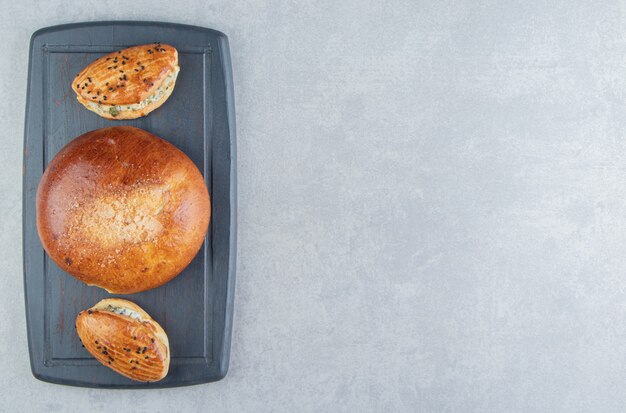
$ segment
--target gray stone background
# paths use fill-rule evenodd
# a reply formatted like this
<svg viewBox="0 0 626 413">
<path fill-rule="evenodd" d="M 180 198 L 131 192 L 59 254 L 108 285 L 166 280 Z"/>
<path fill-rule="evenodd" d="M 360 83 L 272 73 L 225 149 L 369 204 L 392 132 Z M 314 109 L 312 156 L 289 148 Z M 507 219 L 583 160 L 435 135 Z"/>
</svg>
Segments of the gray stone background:
<svg viewBox="0 0 626 413">
<path fill-rule="evenodd" d="M 111 411 L 202 412 L 624 412 L 626 401 L 626 1 L 337 1 L 194 1 L 158 2 L 0 0 L 1 33 L 0 80 L 0 181 L 2 286 L 0 290 L 0 412 L 106 412 Z M 219 383 L 156 391 L 108 391 L 67 387 L 38 382 L 30 374 L 25 327 L 21 243 L 21 162 L 29 38 L 34 30 L 54 24 L 107 19 L 163 20 L 220 29 L 229 36 L 234 70 L 238 137 L 239 230 L 238 272 L 231 366 L 228 377 Z"/>
</svg>

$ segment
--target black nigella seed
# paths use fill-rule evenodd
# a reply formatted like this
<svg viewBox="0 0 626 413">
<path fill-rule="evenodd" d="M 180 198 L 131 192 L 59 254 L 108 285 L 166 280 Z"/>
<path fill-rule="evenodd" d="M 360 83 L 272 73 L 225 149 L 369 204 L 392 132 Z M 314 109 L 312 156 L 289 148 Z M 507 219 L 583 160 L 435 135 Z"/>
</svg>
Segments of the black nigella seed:
<svg viewBox="0 0 626 413">
<path fill-rule="evenodd" d="M 107 57 L 106 59 L 107 61 L 110 60 L 110 57 Z"/>
<path fill-rule="evenodd" d="M 142 64 L 141 67 L 142 70 L 145 69 L 145 68 Z"/>
<path fill-rule="evenodd" d="M 98 104 L 102 104 L 102 101 L 100 100 L 98 100 Z"/>
<path fill-rule="evenodd" d="M 119 70 L 120 73 L 124 73 L 124 71 L 123 70 Z"/>
<path fill-rule="evenodd" d="M 106 101 L 107 100 L 107 96 L 105 96 L 102 98 Z"/>
<path fill-rule="evenodd" d="M 117 67 L 117 65 L 115 65 L 114 64 L 113 69 L 116 69 Z"/>
<path fill-rule="evenodd" d="M 155 341 L 155 339 L 153 338 L 151 338 L 151 342 L 154 343 Z"/>
<path fill-rule="evenodd" d="M 138 338 L 135 336 L 132 338 L 135 340 Z"/>
<path fill-rule="evenodd" d="M 100 349 L 101 349 L 101 346 L 98 346 L 95 348 Z"/>
<path fill-rule="evenodd" d="M 150 86 L 153 86 L 155 84 L 152 82 L 151 81 Z"/>
<path fill-rule="evenodd" d="M 88 314 L 92 314 L 93 311 L 92 310 L 88 310 Z M 91 93 L 91 92 L 90 91 L 90 93 Z"/>
<path fill-rule="evenodd" d="M 118 54 L 121 54 L 121 51 L 118 51 Z"/>
<path fill-rule="evenodd" d="M 136 72 L 140 71 L 138 69 L 134 69 L 135 73 Z"/>
<path fill-rule="evenodd" d="M 97 91 L 97 95 L 100 95 L 100 91 Z"/>
<path fill-rule="evenodd" d="M 122 54 L 123 59 L 127 59 L 128 61 L 129 58 L 123 55 Z"/>
<path fill-rule="evenodd" d="M 131 370 L 135 370 L 136 368 L 137 367 L 132 367 Z"/>
<path fill-rule="evenodd" d="M 135 364 L 139 365 L 140 364 L 139 361 L 135 361 Z"/>
<path fill-rule="evenodd" d="M 108 86 L 109 84 L 109 82 L 106 82 L 105 85 Z"/>
<path fill-rule="evenodd" d="M 98 344 L 98 340 L 95 340 L 95 344 Z"/>
<path fill-rule="evenodd" d="M 88 84 L 86 81 L 84 84 L 84 87 L 87 87 L 88 85 Z"/>
<path fill-rule="evenodd" d="M 90 83 L 92 83 L 92 79 L 89 77 L 87 78 Z"/>
<path fill-rule="evenodd" d="M 143 357 L 146 359 L 147 359 L 150 357 L 148 356 Z"/>
<path fill-rule="evenodd" d="M 110 66 L 106 68 L 109 70 L 110 70 L 113 68 Z"/>
<path fill-rule="evenodd" d="M 121 63 L 122 65 L 126 65 L 124 64 L 127 62 L 123 61 Z"/>
<path fill-rule="evenodd" d="M 82 343 L 81 346 L 82 347 L 84 348 L 85 347 Z"/>
</svg>

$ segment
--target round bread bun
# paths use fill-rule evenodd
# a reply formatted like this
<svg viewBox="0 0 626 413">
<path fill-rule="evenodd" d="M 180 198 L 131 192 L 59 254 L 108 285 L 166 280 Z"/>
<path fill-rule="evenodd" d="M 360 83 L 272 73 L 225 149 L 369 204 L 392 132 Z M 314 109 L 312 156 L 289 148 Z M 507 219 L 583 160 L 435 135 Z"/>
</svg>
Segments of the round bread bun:
<svg viewBox="0 0 626 413">
<path fill-rule="evenodd" d="M 202 175 L 194 164 L 183 152 L 164 140 L 141 129 L 123 126 L 100 129 L 89 132 L 73 140 L 54 157 L 44 172 L 37 191 L 37 229 L 44 248 L 54 262 L 62 269 L 86 283 L 103 288 L 111 293 L 128 294 L 152 289 L 169 281 L 181 272 L 192 260 L 200 249 L 206 234 L 210 218 L 210 198 Z"/>
<path fill-rule="evenodd" d="M 168 337 L 162 327 L 155 321 L 141 307 L 127 300 L 114 299 L 104 299 L 86 311 L 81 311 L 76 318 L 76 330 L 86 350 L 105 366 L 131 379 L 143 382 L 152 382 L 160 380 L 168 374 L 170 360 L 170 354 Z"/>
</svg>

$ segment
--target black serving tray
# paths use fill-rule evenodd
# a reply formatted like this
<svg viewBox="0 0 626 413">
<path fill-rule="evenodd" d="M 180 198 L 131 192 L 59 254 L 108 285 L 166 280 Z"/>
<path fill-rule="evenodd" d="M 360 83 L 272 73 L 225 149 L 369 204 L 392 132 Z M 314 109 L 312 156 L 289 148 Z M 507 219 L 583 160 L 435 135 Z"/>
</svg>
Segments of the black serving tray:
<svg viewBox="0 0 626 413">
<path fill-rule="evenodd" d="M 24 276 L 28 338 L 32 372 L 39 380 L 77 386 L 117 388 L 159 388 L 205 383 L 223 378 L 228 370 L 233 307 L 236 249 L 236 200 L 235 121 L 232 78 L 227 37 L 220 32 L 203 28 L 169 23 L 124 21 L 71 24 L 46 28 L 35 32 L 31 38 L 25 128 L 23 191 L 23 230 Z M 36 189 L 46 165 L 65 144 L 85 132 L 115 125 L 132 125 L 146 130 L 171 142 L 186 153 L 203 173 L 211 196 L 212 214 L 209 230 L 202 249 L 183 273 L 162 287 L 141 293 L 123 296 L 108 294 L 105 290 L 85 285 L 61 270 L 44 252 L 36 230 Z M 93 60 L 114 50 L 154 42 L 168 43 L 178 49 L 181 70 L 173 93 L 164 105 L 144 118 L 124 121 L 106 120 L 87 110 L 78 103 L 70 85 L 76 74 Z M 117 296 L 136 302 L 164 327 L 169 337 L 172 359 L 168 376 L 160 382 L 146 384 L 132 381 L 101 365 L 81 345 L 74 327 L 77 312 L 92 306 L 101 298 Z"/>
</svg>

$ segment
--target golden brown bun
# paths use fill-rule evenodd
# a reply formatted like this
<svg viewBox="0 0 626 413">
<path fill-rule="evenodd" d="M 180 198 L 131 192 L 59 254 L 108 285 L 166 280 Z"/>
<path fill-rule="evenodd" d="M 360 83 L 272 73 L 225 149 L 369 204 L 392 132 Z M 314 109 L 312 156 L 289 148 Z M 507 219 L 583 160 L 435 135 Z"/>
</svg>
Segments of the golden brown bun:
<svg viewBox="0 0 626 413">
<path fill-rule="evenodd" d="M 77 95 L 77 100 L 88 109 L 107 119 L 132 119 L 144 116 L 161 106 L 170 97 L 175 85 L 175 80 L 170 84 L 162 97 L 142 108 L 130 110 L 125 109 L 129 105 L 136 104 L 154 95 L 172 73 L 177 74 L 179 69 L 177 49 L 169 45 L 155 43 L 151 44 L 132 47 L 111 53 L 96 60 L 80 72 L 72 82 L 72 88 Z M 124 110 L 114 115 L 109 112 L 110 106 L 122 106 Z M 105 110 L 100 112 L 90 106 L 89 102 L 102 105 Z"/>
<path fill-rule="evenodd" d="M 170 362 L 169 342 L 166 334 L 162 327 L 137 305 L 129 301 L 121 299 L 104 299 L 88 310 L 80 312 L 76 319 L 76 329 L 84 347 L 102 364 L 131 379 L 144 382 L 151 382 L 160 380 L 167 375 Z M 124 315 L 108 311 L 109 306 L 128 309 L 140 314 L 140 320 Z"/>
<path fill-rule="evenodd" d="M 195 165 L 185 154 L 169 143 L 143 130 L 132 127 L 112 127 L 93 131 L 76 138 L 61 150 L 49 164 L 40 181 L 37 193 L 37 229 L 44 248 L 54 262 L 64 270 L 88 284 L 101 287 L 112 293 L 127 294 L 143 291 L 160 286 L 178 275 L 192 260 L 202 245 L 210 220 L 210 199 L 203 177 Z"/>
</svg>

